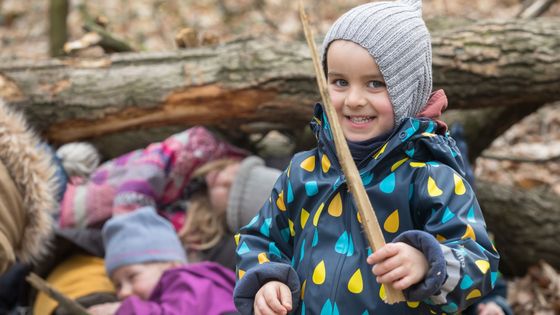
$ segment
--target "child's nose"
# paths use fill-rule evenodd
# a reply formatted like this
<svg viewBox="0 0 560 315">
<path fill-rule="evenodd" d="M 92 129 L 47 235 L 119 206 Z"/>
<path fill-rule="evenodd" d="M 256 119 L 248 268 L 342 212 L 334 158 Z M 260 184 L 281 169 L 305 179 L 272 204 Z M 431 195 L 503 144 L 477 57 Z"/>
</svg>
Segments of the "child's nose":
<svg viewBox="0 0 560 315">
<path fill-rule="evenodd" d="M 128 285 L 122 285 L 120 289 L 117 292 L 117 297 L 119 300 L 123 300 L 128 297 L 132 295 L 132 290 L 130 286 Z"/>
<path fill-rule="evenodd" d="M 359 88 L 351 88 L 349 90 L 345 100 L 345 105 L 351 107 L 362 107 L 366 105 L 366 100 L 362 92 Z"/>
</svg>

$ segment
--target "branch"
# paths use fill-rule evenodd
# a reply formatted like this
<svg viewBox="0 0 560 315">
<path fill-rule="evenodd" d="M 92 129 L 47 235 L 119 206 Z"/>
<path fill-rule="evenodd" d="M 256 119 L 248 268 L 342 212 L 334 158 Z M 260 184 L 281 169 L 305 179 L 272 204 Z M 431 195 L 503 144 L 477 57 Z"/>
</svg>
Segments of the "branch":
<svg viewBox="0 0 560 315">
<path fill-rule="evenodd" d="M 518 13 L 516 17 L 521 18 L 535 18 L 540 16 L 546 12 L 552 5 L 556 0 L 535 0 L 527 6 L 526 6 Z"/>
<path fill-rule="evenodd" d="M 30 273 L 26 278 L 27 281 L 38 290 L 44 293 L 50 297 L 58 302 L 63 307 L 67 310 L 72 314 L 79 315 L 91 315 L 88 311 L 77 302 L 67 297 L 63 294 L 51 286 L 45 281 L 40 277 L 34 273 Z"/>
<path fill-rule="evenodd" d="M 353 196 L 362 220 L 362 224 L 366 235 L 370 245 L 374 250 L 378 250 L 385 245 L 385 241 L 376 217 L 375 212 L 363 185 L 356 166 L 354 163 L 337 117 L 336 112 L 332 104 L 328 93 L 326 80 L 322 71 L 313 35 L 310 29 L 308 19 L 303 6 L 303 0 L 300 0 L 300 16 L 308 46 L 309 46 L 314 67 L 317 83 L 330 125 L 335 144 L 337 155 L 342 167 L 344 175 L 346 176 L 348 185 Z M 389 304 L 397 303 L 405 300 L 403 294 L 388 284 L 385 288 L 386 296 L 384 301 Z"/>
</svg>

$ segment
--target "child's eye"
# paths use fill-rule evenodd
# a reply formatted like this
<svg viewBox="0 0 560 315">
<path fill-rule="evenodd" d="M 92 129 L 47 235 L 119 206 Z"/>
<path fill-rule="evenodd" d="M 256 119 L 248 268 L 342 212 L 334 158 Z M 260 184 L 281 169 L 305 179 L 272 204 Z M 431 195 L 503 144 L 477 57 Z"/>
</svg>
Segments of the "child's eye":
<svg viewBox="0 0 560 315">
<path fill-rule="evenodd" d="M 384 82 L 376 80 L 373 80 L 368 82 L 368 87 L 371 88 L 377 88 L 384 87 L 386 86 Z"/>
<path fill-rule="evenodd" d="M 333 84 L 340 87 L 346 87 L 348 84 L 349 83 L 345 80 L 341 79 L 335 79 L 334 81 L 333 79 Z"/>
</svg>

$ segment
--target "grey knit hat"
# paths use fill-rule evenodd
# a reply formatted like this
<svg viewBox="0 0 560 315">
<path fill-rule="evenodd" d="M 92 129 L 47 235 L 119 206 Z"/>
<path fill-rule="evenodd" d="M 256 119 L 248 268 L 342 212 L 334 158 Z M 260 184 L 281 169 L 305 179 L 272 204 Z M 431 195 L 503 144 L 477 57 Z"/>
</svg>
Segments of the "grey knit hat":
<svg viewBox="0 0 560 315">
<path fill-rule="evenodd" d="M 227 223 L 231 232 L 236 232 L 250 221 L 257 213 L 269 197 L 273 187 L 281 172 L 275 168 L 266 167 L 264 161 L 260 158 L 256 156 L 249 156 L 242 161 L 231 188 L 228 202 L 227 215 Z"/>
<path fill-rule="evenodd" d="M 430 34 L 422 18 L 422 0 L 402 0 L 391 2 L 378 2 L 368 3 L 355 7 L 344 14 L 332 25 L 323 42 L 322 49 L 323 70 L 327 71 L 326 55 L 329 45 L 336 40 L 347 40 L 355 43 L 366 49 L 374 59 L 383 75 L 394 111 L 396 128 L 406 117 L 415 117 L 426 104 L 432 89 L 432 56 Z"/>
<path fill-rule="evenodd" d="M 187 262 L 186 253 L 171 223 L 159 215 L 153 207 L 145 207 L 126 214 L 117 215 L 106 222 L 103 227 L 102 232 L 103 241 L 105 248 L 105 267 L 109 277 L 113 271 L 122 266 L 144 263 L 155 262 Z"/>
</svg>

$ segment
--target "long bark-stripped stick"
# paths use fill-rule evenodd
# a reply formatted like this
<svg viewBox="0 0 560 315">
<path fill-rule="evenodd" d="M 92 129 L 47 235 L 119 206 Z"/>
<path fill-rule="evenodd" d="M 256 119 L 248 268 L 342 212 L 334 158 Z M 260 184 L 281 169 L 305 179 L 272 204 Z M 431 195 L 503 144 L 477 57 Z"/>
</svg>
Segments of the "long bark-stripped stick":
<svg viewBox="0 0 560 315">
<path fill-rule="evenodd" d="M 356 166 L 352 158 L 347 144 L 336 115 L 335 109 L 331 103 L 328 93 L 326 80 L 322 72 L 314 39 L 309 26 L 308 18 L 303 5 L 303 0 L 299 0 L 300 16 L 308 45 L 310 49 L 315 71 L 317 83 L 330 125 L 334 140 L 337 155 L 347 180 L 348 185 L 353 196 L 362 220 L 362 225 L 370 245 L 376 251 L 386 244 L 374 211 L 371 203 L 363 185 Z M 390 285 L 385 285 L 385 297 L 384 301 L 389 304 L 406 301 L 401 291 L 397 290 Z"/>
<path fill-rule="evenodd" d="M 63 307 L 72 314 L 79 315 L 91 315 L 88 311 L 77 302 L 69 298 L 60 292 L 55 289 L 40 277 L 34 273 L 30 273 L 26 278 L 27 281 L 40 291 L 41 291 L 47 295 L 51 298 L 57 301 Z"/>
</svg>

